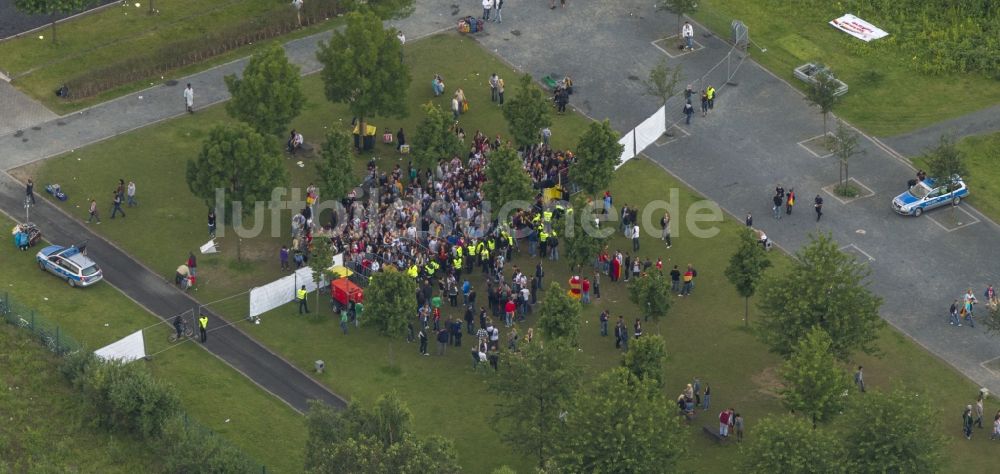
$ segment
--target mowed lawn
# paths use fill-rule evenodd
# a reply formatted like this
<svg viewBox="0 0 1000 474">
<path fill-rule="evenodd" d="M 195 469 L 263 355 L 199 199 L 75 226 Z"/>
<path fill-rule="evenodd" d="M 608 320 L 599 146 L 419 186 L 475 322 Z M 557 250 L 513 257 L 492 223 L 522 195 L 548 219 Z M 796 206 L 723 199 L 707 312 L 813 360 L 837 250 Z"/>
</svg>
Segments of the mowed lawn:
<svg viewBox="0 0 1000 474">
<path fill-rule="evenodd" d="M 849 85 L 849 91 L 833 112 L 871 135 L 892 136 L 981 109 L 1000 102 L 1000 88 L 995 80 L 980 74 L 927 75 L 916 71 L 907 63 L 912 60 L 893 46 L 894 36 L 874 41 L 870 52 L 863 52 L 861 41 L 830 26 L 828 22 L 846 13 L 838 2 L 829 2 L 825 8 L 803 7 L 797 3 L 761 0 L 706 0 L 699 3 L 699 10 L 693 17 L 723 38 L 731 38 L 730 25 L 735 18 L 748 25 L 750 38 L 754 43 L 750 48 L 751 57 L 777 75 L 803 90 L 806 84 L 793 77 L 793 69 L 808 62 L 818 62 L 832 69 L 836 76 Z"/>
<path fill-rule="evenodd" d="M 150 314 L 105 282 L 83 289 L 70 288 L 54 276 L 40 271 L 34 260 L 37 247 L 27 252 L 19 252 L 11 245 L 4 245 L 0 251 L 0 267 L 7 269 L 13 277 L 3 283 L 0 291 L 24 307 L 32 308 L 37 316 L 59 326 L 62 332 L 92 351 L 143 328 L 147 355 L 156 354 L 151 361 L 136 361 L 149 367 L 156 376 L 174 385 L 178 390 L 185 411 L 196 421 L 224 436 L 258 462 L 278 472 L 294 472 L 300 468 L 306 435 L 304 418 L 281 401 L 262 390 L 246 378 L 200 347 L 192 340 L 171 346 L 166 339 L 173 328 Z M 51 381 L 63 381 L 54 358 L 36 369 Z M 13 222 L 2 216 L 0 228 L 13 228 Z M 106 452 L 117 456 L 115 444 L 109 444 Z M 59 384 L 53 383 L 55 393 L 61 393 Z M 59 445 L 59 439 L 48 439 L 55 446 Z M 95 467 L 80 472 L 102 471 Z M 282 436 L 274 438 L 273 431 L 280 431 Z M 127 446 L 127 441 L 114 439 Z M 19 337 L 27 335 L 11 332 Z M 126 469 L 121 472 L 138 472 Z"/>
<path fill-rule="evenodd" d="M 322 311 L 300 318 L 291 304 L 268 313 L 260 326 L 244 326 L 250 333 L 306 371 L 318 358 L 326 361 L 328 371 L 316 377 L 342 396 L 368 402 L 389 390 L 397 390 L 413 411 L 418 432 L 442 434 L 454 439 L 463 468 L 471 472 L 488 472 L 503 463 L 529 473 L 534 461 L 518 455 L 500 441 L 487 422 L 495 403 L 482 375 L 472 372 L 467 339 L 463 348 L 449 348 L 446 357 L 418 357 L 416 345 L 381 338 L 365 327 L 343 336 L 324 304 Z M 660 332 L 667 340 L 666 394 L 674 398 L 694 376 L 713 387 L 713 409 L 691 425 L 691 454 L 681 468 L 698 472 L 730 472 L 739 454 L 733 447 L 719 447 L 700 433 L 702 425 L 713 426 L 720 408 L 732 406 L 745 415 L 751 438 L 755 421 L 766 415 L 781 412 L 776 371 L 780 359 L 768 353 L 743 325 L 743 303 L 722 274 L 736 245 L 737 222 L 718 222 L 720 233 L 711 239 L 696 239 L 683 227 L 669 250 L 653 236 L 644 236 L 639 256 L 664 259 L 664 266 L 694 264 L 700 272 L 693 297 L 675 300 L 669 316 L 658 327 L 647 322 L 646 333 Z M 61 205 L 80 219 L 85 217 L 82 203 L 89 194 L 108 196 L 118 178 L 137 179 L 141 208 L 130 210 L 126 221 L 106 221 L 93 228 L 146 262 L 167 279 L 189 251 L 205 241 L 205 206 L 189 194 L 183 176 L 184 162 L 195 156 L 210 125 L 226 119 L 219 107 L 190 116 L 149 127 L 19 171 L 20 176 L 33 174 L 37 183 L 60 182 L 72 200 Z M 415 79 L 407 100 L 412 115 L 405 120 L 371 119 L 380 129 L 404 127 L 410 135 L 420 117 L 417 107 L 432 98 L 429 85 L 433 72 L 443 73 L 449 92 L 459 83 L 470 97 L 472 111 L 461 120 L 470 138 L 478 127 L 490 135 L 507 133 L 498 108 L 489 104 L 485 78 L 495 69 L 513 85 L 514 73 L 471 41 L 446 34 L 406 45 L 406 54 Z M 886 329 L 882 338 L 883 358 L 860 357 L 872 388 L 884 388 L 899 382 L 930 394 L 953 393 L 956 407 L 943 406 L 939 416 L 949 436 L 947 471 L 983 471 L 989 462 L 980 455 L 986 441 L 981 437 L 970 443 L 958 437 L 959 407 L 973 400 L 975 385 L 894 331 Z M 235 243 L 232 237 L 222 237 L 223 255 L 201 259 L 198 296 L 204 303 L 234 295 L 278 277 L 277 250 L 287 240 L 289 211 L 283 212 L 277 235 L 244 240 L 245 264 L 235 264 Z M 628 301 L 626 285 L 602 279 L 602 299 L 585 309 L 581 323 L 582 343 L 577 357 L 588 377 L 621 363 L 612 338 L 600 338 L 597 317 L 603 307 L 634 322 L 636 308 Z M 684 222 L 687 206 L 701 198 L 648 160 L 636 159 L 617 171 L 612 189 L 616 204 L 642 205 L 656 199 L 669 199 L 671 189 L 679 189 L 679 222 Z M 307 142 L 321 144 L 324 127 L 342 126 L 351 120 L 341 107 L 325 104 L 317 77 L 304 81 L 310 102 L 307 110 L 293 125 L 304 132 Z M 553 139 L 557 147 L 572 147 L 586 122 L 576 115 L 557 116 Z M 391 148 L 379 145 L 374 154 L 357 158 L 359 170 L 374 155 L 385 170 L 398 163 L 406 167 Z M 211 305 L 234 320 L 247 315 L 247 295 Z M 294 186 L 308 185 L 313 161 L 307 157 L 299 169 L 296 158 L 287 158 Z M 547 280 L 564 284 L 570 275 L 566 263 L 545 261 Z M 619 233 L 609 244 L 612 249 L 632 250 Z M 789 265 L 786 256 L 773 252 L 777 272 Z M 531 271 L 535 262 L 519 255 L 513 263 Z M 461 316 L 460 311 L 445 307 L 445 316 Z M 438 54 L 445 46 L 449 52 L 446 63 Z M 478 275 L 472 280 L 482 292 L 483 284 Z M 281 437 L 281 427 L 274 427 L 272 436 Z M 525 326 L 531 327 L 536 319 L 533 315 Z"/>
<path fill-rule="evenodd" d="M 0 43 L 0 70 L 14 79 L 13 85 L 58 113 L 68 113 L 161 82 L 159 77 L 110 90 L 90 99 L 68 102 L 55 96 L 53 92 L 69 79 L 87 71 L 96 70 L 123 59 L 148 53 L 178 40 L 202 37 L 252 19 L 278 14 L 292 15 L 290 2 L 270 0 L 223 0 L 213 3 L 196 0 L 155 0 L 155 7 L 159 11 L 155 16 L 147 13 L 150 0 L 140 2 L 125 2 L 57 25 L 58 43 L 52 44 L 50 27 L 33 34 Z M 298 30 L 280 38 L 243 47 L 203 62 L 173 71 L 168 77 L 181 77 L 217 64 L 241 57 L 272 41 L 285 41 L 334 27 L 337 22 L 325 22 Z"/>
<path fill-rule="evenodd" d="M 1000 132 L 995 133 L 971 136 L 959 140 L 957 144 L 958 149 L 963 154 L 968 173 L 963 177 L 970 189 L 970 195 L 966 201 L 991 218 L 995 221 L 1000 222 L 1000 168 L 996 165 L 1000 164 Z M 914 165 L 924 169 L 929 169 L 925 160 L 918 157 L 913 159 Z"/>
</svg>

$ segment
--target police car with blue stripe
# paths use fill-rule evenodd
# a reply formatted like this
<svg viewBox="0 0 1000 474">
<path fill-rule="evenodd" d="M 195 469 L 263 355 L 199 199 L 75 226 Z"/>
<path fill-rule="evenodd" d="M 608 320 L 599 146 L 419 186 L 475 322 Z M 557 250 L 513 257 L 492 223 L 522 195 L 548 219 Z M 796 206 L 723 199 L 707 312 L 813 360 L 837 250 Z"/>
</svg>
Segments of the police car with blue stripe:
<svg viewBox="0 0 1000 474">
<path fill-rule="evenodd" d="M 103 278 L 102 272 L 95 262 L 84 254 L 85 245 L 65 247 L 57 245 L 51 245 L 40 250 L 36 256 L 36 260 L 41 270 L 49 272 L 65 280 L 70 287 L 83 287 L 91 285 L 99 281 Z"/>
<path fill-rule="evenodd" d="M 947 204 L 958 205 L 962 199 L 968 196 L 969 191 L 963 180 L 957 176 L 953 176 L 950 188 L 944 184 L 939 185 L 934 179 L 928 178 L 915 183 L 905 192 L 895 197 L 892 202 L 892 207 L 895 212 L 904 215 L 919 216 L 925 211 Z"/>
</svg>

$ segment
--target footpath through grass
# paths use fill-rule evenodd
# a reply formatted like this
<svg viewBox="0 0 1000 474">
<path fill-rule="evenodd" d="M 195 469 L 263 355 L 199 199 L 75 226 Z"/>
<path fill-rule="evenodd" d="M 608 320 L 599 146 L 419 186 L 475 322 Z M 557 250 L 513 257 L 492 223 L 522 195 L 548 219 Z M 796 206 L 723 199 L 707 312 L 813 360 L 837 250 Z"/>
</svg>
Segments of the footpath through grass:
<svg viewBox="0 0 1000 474">
<path fill-rule="evenodd" d="M 291 304 L 264 315 L 262 324 L 245 330 L 304 370 L 312 370 L 313 360 L 324 359 L 328 369 L 317 378 L 343 397 L 369 402 L 387 390 L 396 390 L 411 407 L 417 432 L 442 434 L 454 440 L 461 465 L 469 472 L 488 472 L 503 463 L 529 473 L 534 463 L 502 444 L 487 422 L 495 403 L 485 383 L 485 376 L 472 371 L 467 337 L 463 348 L 449 348 L 445 357 L 419 357 L 416 345 L 385 339 L 364 328 L 342 335 L 325 302 L 309 316 L 299 317 Z M 769 414 L 782 412 L 776 368 L 780 360 L 765 349 L 743 325 L 743 303 L 723 275 L 741 224 L 730 221 L 717 223 L 720 233 L 711 239 L 695 239 L 683 225 L 670 251 L 653 236 L 643 236 L 639 256 L 663 260 L 666 267 L 693 263 L 700 271 L 693 297 L 675 299 L 673 309 L 659 327 L 646 322 L 646 333 L 660 332 L 667 341 L 666 394 L 674 398 L 695 376 L 713 387 L 713 406 L 691 425 L 691 453 L 682 466 L 682 471 L 729 472 L 738 460 L 738 449 L 718 446 L 701 434 L 701 425 L 714 426 L 720 409 L 733 406 L 747 418 L 747 435 L 752 438 L 755 421 Z M 94 228 L 168 278 L 190 249 L 205 241 L 205 205 L 190 195 L 183 177 L 184 162 L 195 156 L 210 125 L 227 119 L 218 107 L 130 133 L 20 171 L 21 175 L 34 174 L 36 183 L 60 182 L 72 200 L 59 204 L 79 218 L 86 216 L 82 204 L 88 195 L 106 196 L 118 178 L 137 180 L 141 207 L 129 211 L 128 221 L 108 220 Z M 465 89 L 473 109 L 461 120 L 469 137 L 478 129 L 507 136 L 499 108 L 490 104 L 485 79 L 495 69 L 512 85 L 515 74 L 473 42 L 446 34 L 406 45 L 406 53 L 415 79 L 407 102 L 412 115 L 403 121 L 371 119 L 380 128 L 415 130 L 419 105 L 431 99 L 429 80 L 435 72 L 443 74 L 450 93 L 458 85 Z M 882 336 L 883 359 L 861 357 L 870 387 L 885 388 L 899 382 L 933 395 L 947 392 L 955 403 L 942 406 L 939 415 L 949 437 L 946 472 L 985 471 L 991 461 L 980 454 L 987 441 L 980 436 L 970 443 L 958 437 L 961 407 L 972 401 L 978 387 L 895 331 L 887 329 Z M 244 240 L 244 263 L 236 264 L 234 237 L 221 238 L 223 254 L 201 259 L 197 296 L 204 302 L 234 295 L 279 276 L 277 249 L 288 240 L 289 211 L 284 211 L 276 235 Z M 619 169 L 611 189 L 616 205 L 641 206 L 657 199 L 678 201 L 677 221 L 684 223 L 690 203 L 703 199 L 651 162 L 638 158 Z M 621 363 L 612 338 L 599 336 L 598 315 L 603 308 L 634 322 L 636 308 L 628 301 L 626 285 L 601 278 L 601 297 L 583 311 L 579 358 L 588 377 Z M 350 120 L 342 108 L 325 103 L 317 77 L 306 78 L 309 107 L 293 125 L 304 132 L 307 143 L 321 144 L 323 127 L 342 126 Z M 553 139 L 557 148 L 572 147 L 587 121 L 575 115 L 557 116 Z M 305 186 L 311 178 L 313 158 L 287 158 L 293 186 Z M 247 314 L 246 294 L 211 306 L 234 320 Z M 374 153 L 383 169 L 408 165 L 391 148 L 379 145 Z M 570 275 L 566 263 L 545 261 L 546 281 L 564 284 Z M 631 250 L 631 243 L 618 234 L 608 243 L 611 249 Z M 512 262 L 531 272 L 536 262 L 521 255 Z M 787 268 L 789 259 L 774 251 L 775 272 Z M 444 317 L 462 316 L 456 308 L 444 307 Z M 538 319 L 532 315 L 520 329 L 522 335 Z M 477 273 L 472 279 L 481 294 L 484 284 Z M 276 439 L 284 434 L 280 425 L 271 430 Z M 362 169 L 369 156 L 355 162 Z M 758 317 L 751 309 L 751 323 Z"/>
<path fill-rule="evenodd" d="M 177 345 L 147 361 L 133 362 L 147 365 L 155 375 L 171 383 L 178 389 L 183 409 L 195 420 L 227 438 L 257 461 L 278 472 L 295 472 L 302 467 L 302 450 L 306 437 L 304 418 L 289 407 L 201 348 L 192 340 Z M 0 266 L 17 276 L 4 282 L 0 290 L 21 304 L 34 309 L 40 317 L 60 326 L 61 330 L 91 350 L 102 347 L 135 331 L 155 324 L 160 321 L 106 283 L 83 289 L 73 289 L 52 275 L 39 271 L 34 259 L 37 247 L 27 252 L 19 252 L 11 245 L 4 245 L 0 251 Z M 120 472 L 144 472 L 148 469 L 126 469 L 134 463 L 144 463 L 142 449 L 136 449 L 136 461 L 129 461 L 130 453 L 120 454 L 118 450 L 130 446 L 129 441 L 110 437 L 108 442 L 80 444 L 86 452 L 103 452 L 97 446 L 108 446 L 105 450 L 112 459 L 124 459 Z M 173 328 L 166 323 L 144 331 L 147 354 L 154 354 L 170 347 L 167 338 Z M 65 384 L 57 370 L 57 360 L 46 357 L 44 367 L 33 365 L 57 396 Z M 53 438 L 43 437 L 45 423 L 58 421 L 39 416 L 29 418 L 40 433 L 29 432 L 33 443 L 52 443 L 54 449 L 60 445 L 60 432 L 52 433 Z M 14 222 L 0 217 L 0 229 L 11 229 Z M 4 397 L 12 393 L 0 386 L 0 406 Z M 54 407 L 53 413 L 70 412 L 67 408 Z M 79 472 L 98 472 L 102 470 L 81 468 Z M 27 339 L 26 335 L 12 331 L 11 335 Z M 35 379 L 24 378 L 24 384 L 36 383 Z M 4 363 L 0 372 L 6 374 L 8 365 Z M 66 460 L 75 459 L 71 452 L 67 452 Z M 83 466 L 85 455 L 77 460 Z M 273 435 L 275 431 L 281 432 L 280 438 Z M 3 426 L 12 427 L 5 419 Z"/>
<path fill-rule="evenodd" d="M 127 2 L 57 25 L 58 43 L 52 44 L 50 28 L 42 30 L 33 35 L 0 42 L 0 70 L 14 79 L 12 83 L 21 90 L 59 114 L 75 111 L 162 82 L 163 78 L 157 77 L 113 89 L 92 98 L 70 102 L 55 96 L 53 92 L 71 78 L 125 59 L 145 54 L 179 40 L 203 37 L 255 18 L 262 18 L 277 14 L 290 14 L 290 2 L 270 0 L 222 0 L 213 4 L 197 0 L 156 1 L 157 15 L 148 15 L 148 3 Z M 260 47 L 273 41 L 283 42 L 334 27 L 338 22 L 325 22 L 297 30 L 287 35 L 227 52 L 200 63 L 174 70 L 166 79 L 183 76 L 248 55 Z"/>
<path fill-rule="evenodd" d="M 799 3 L 776 0 L 706 0 L 699 3 L 699 10 L 693 17 L 723 38 L 731 38 L 730 27 L 732 20 L 739 19 L 749 27 L 749 36 L 755 44 L 751 46 L 751 57 L 777 75 L 803 90 L 806 84 L 793 77 L 793 68 L 809 62 L 818 62 L 832 69 L 837 77 L 849 85 L 849 91 L 833 112 L 872 135 L 892 136 L 981 109 L 1000 102 L 1000 87 L 994 79 L 975 73 L 936 75 L 918 73 L 910 63 L 914 58 L 901 53 L 891 30 L 889 37 L 875 41 L 867 48 L 862 41 L 831 27 L 828 22 L 848 12 L 837 2 L 822 2 L 806 7 Z M 758 46 L 768 51 L 762 53 Z"/>
</svg>

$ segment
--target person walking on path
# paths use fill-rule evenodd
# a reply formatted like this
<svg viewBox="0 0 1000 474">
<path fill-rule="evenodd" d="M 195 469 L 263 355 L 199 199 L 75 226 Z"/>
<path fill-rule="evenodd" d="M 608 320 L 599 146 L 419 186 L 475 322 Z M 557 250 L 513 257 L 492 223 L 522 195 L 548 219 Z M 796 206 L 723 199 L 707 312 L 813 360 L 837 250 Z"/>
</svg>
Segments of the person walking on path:
<svg viewBox="0 0 1000 474">
<path fill-rule="evenodd" d="M 859 388 L 860 392 L 865 393 L 866 389 L 865 388 L 865 384 L 863 374 L 863 367 L 859 365 L 857 371 L 854 376 L 854 380 L 857 387 Z"/>
<path fill-rule="evenodd" d="M 308 314 L 309 312 L 307 301 L 307 291 L 305 285 L 302 285 L 296 293 L 296 297 L 299 303 L 299 314 Z"/>
<path fill-rule="evenodd" d="M 134 207 L 138 205 L 136 199 L 136 184 L 131 180 L 128 184 L 126 189 L 127 207 Z"/>
<path fill-rule="evenodd" d="M 709 85 L 706 89 L 706 94 L 708 103 L 707 103 L 709 111 L 714 110 L 714 102 L 716 94 L 716 90 L 713 86 Z"/>
<path fill-rule="evenodd" d="M 494 16 L 493 21 L 497 23 L 502 23 L 502 17 L 501 13 L 503 5 L 503 0 L 495 0 L 494 5 Z"/>
<path fill-rule="evenodd" d="M 785 206 L 785 210 L 787 215 L 791 215 L 793 207 L 795 203 L 795 196 L 794 189 L 790 188 L 786 196 Z"/>
<path fill-rule="evenodd" d="M 693 35 L 694 37 L 693 27 L 690 23 L 686 21 L 682 27 L 682 36 L 684 40 L 685 44 L 685 50 L 689 51 L 693 51 Z"/>
<path fill-rule="evenodd" d="M 951 305 L 949 311 L 950 325 L 956 325 L 960 327 L 962 326 L 961 322 L 959 318 L 958 300 L 956 298 Z"/>
<path fill-rule="evenodd" d="M 207 342 L 207 327 L 209 319 L 207 315 L 201 314 L 199 318 L 199 326 L 200 342 L 204 344 Z"/>
<path fill-rule="evenodd" d="M 818 222 L 823 214 L 822 212 L 823 200 L 821 196 L 817 194 L 814 200 L 814 207 L 816 214 L 816 221 Z"/>
<path fill-rule="evenodd" d="M 963 423 L 963 432 L 967 440 L 971 440 L 973 423 L 972 409 L 972 405 L 968 405 L 962 415 Z"/>
<path fill-rule="evenodd" d="M 701 96 L 701 109 L 703 117 L 706 117 L 708 112 L 709 107 L 708 106 L 708 97 L 707 92 L 703 89 Z"/>
<path fill-rule="evenodd" d="M 490 14 L 494 6 L 493 0 L 482 0 L 483 13 L 482 20 L 485 21 L 490 21 Z"/>
<path fill-rule="evenodd" d="M 95 218 L 99 225 L 101 222 L 98 212 L 98 207 L 95 199 L 91 198 L 90 200 L 88 224 L 92 222 Z"/>
<path fill-rule="evenodd" d="M 686 118 L 686 125 L 690 125 L 691 119 L 694 112 L 693 106 L 689 99 L 685 104 L 683 108 L 683 112 Z"/>
<path fill-rule="evenodd" d="M 35 198 L 33 192 L 34 185 L 33 180 L 29 178 L 26 185 L 26 203 L 29 202 L 33 205 L 36 203 Z"/>
<path fill-rule="evenodd" d="M 189 113 L 193 113 L 194 92 L 191 84 L 188 83 L 183 93 L 183 96 L 185 101 L 186 109 Z"/>
<path fill-rule="evenodd" d="M 781 210 L 783 202 L 782 198 L 779 194 L 775 194 L 772 199 L 772 209 L 774 218 L 780 220 L 781 218 Z"/>
</svg>

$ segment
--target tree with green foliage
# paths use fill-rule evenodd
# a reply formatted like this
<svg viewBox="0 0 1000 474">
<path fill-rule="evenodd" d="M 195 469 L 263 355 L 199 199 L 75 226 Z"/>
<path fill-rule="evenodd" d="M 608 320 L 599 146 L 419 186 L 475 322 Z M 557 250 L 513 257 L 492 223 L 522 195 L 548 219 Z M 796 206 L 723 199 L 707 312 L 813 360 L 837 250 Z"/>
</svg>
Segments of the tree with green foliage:
<svg viewBox="0 0 1000 474">
<path fill-rule="evenodd" d="M 853 351 L 859 350 L 869 354 L 878 353 L 876 345 L 879 331 L 885 324 L 878 313 L 882 300 L 871 292 L 866 283 L 871 271 L 869 267 L 839 250 L 837 244 L 829 234 L 811 235 L 811 242 L 799 250 L 790 270 L 780 275 L 765 279 L 758 304 L 762 317 L 757 334 L 772 351 L 787 357 L 792 353 L 798 341 L 816 325 L 828 333 L 832 340 L 831 351 L 839 360 L 846 361 Z"/>
<path fill-rule="evenodd" d="M 272 44 L 252 55 L 240 79 L 235 75 L 225 76 L 225 83 L 232 97 L 225 105 L 226 111 L 231 117 L 247 123 L 262 135 L 281 137 L 285 135 L 292 120 L 299 115 L 306 100 L 300 85 L 300 68 L 288 61 L 283 47 L 277 43 Z"/>
<path fill-rule="evenodd" d="M 754 231 L 748 227 L 744 227 L 740 232 L 739 245 L 735 253 L 731 256 L 729 264 L 725 271 L 726 277 L 736 288 L 738 294 L 745 298 L 745 325 L 749 326 L 749 300 L 755 293 L 765 270 L 771 266 L 766 250 L 761 244 Z"/>
<path fill-rule="evenodd" d="M 452 127 L 453 123 L 451 114 L 445 111 L 435 104 L 429 102 L 423 106 L 425 115 L 417 127 L 411 146 L 411 151 L 415 166 L 419 169 L 433 169 L 441 159 L 449 159 L 454 156 L 462 156 L 463 147 Z"/>
<path fill-rule="evenodd" d="M 622 361 L 622 365 L 637 377 L 644 380 L 649 379 L 655 382 L 656 387 L 662 388 L 664 383 L 664 369 L 667 356 L 665 341 L 660 335 L 646 335 L 635 340 L 630 346 Z"/>
<path fill-rule="evenodd" d="M 828 115 L 839 102 L 841 97 L 836 94 L 839 84 L 830 71 L 822 70 L 814 76 L 814 81 L 806 89 L 805 98 L 810 104 L 818 107 L 823 117 L 823 135 L 826 136 L 828 132 L 827 121 Z"/>
<path fill-rule="evenodd" d="M 671 68 L 665 58 L 650 71 L 649 76 L 643 83 L 645 89 L 644 94 L 656 98 L 662 106 L 666 107 L 667 102 L 677 93 L 677 87 L 681 80 L 681 65 Z M 664 113 L 664 127 L 669 129 L 671 114 Z"/>
<path fill-rule="evenodd" d="M 570 264 L 570 271 L 573 272 L 594 260 L 602 248 L 607 237 L 614 232 L 613 229 L 601 230 L 595 226 L 585 225 L 593 222 L 596 216 L 597 206 L 592 202 L 584 203 L 579 197 L 567 211 L 563 218 L 563 232 L 560 244 L 563 248 L 563 259 Z"/>
<path fill-rule="evenodd" d="M 14 0 L 14 5 L 15 9 L 23 13 L 31 15 L 49 15 L 51 20 L 52 38 L 53 44 L 57 43 L 56 28 L 56 15 L 80 12 L 92 7 L 98 3 L 98 0 Z"/>
<path fill-rule="evenodd" d="M 663 273 L 658 270 L 642 274 L 639 278 L 635 278 L 629 286 L 629 299 L 636 305 L 646 321 L 652 320 L 657 326 L 658 333 L 660 320 L 667 315 L 671 306 L 671 283 Z"/>
<path fill-rule="evenodd" d="M 674 471 L 680 458 L 685 454 L 689 442 L 687 430 L 682 426 L 671 403 L 663 394 L 655 380 L 638 378 L 626 368 L 615 368 L 604 373 L 574 396 L 565 418 L 565 427 L 558 439 L 559 445 L 556 463 L 563 472 L 642 473 L 661 473 Z"/>
<path fill-rule="evenodd" d="M 576 164 L 570 168 L 569 178 L 589 195 L 595 195 L 609 188 L 616 166 L 620 163 L 621 156 L 624 146 L 618 143 L 619 135 L 611 126 L 607 119 L 601 122 L 592 122 L 579 140 L 576 150 Z"/>
<path fill-rule="evenodd" d="M 988 332 L 995 335 L 1000 335 L 1000 305 L 994 305 L 987 301 L 987 309 L 985 318 L 982 318 L 982 324 L 986 327 Z"/>
<path fill-rule="evenodd" d="M 350 11 L 357 11 L 366 8 L 371 10 L 380 18 L 384 20 L 400 19 L 408 17 L 414 10 L 414 0 L 343 0 L 343 4 L 346 9 Z"/>
<path fill-rule="evenodd" d="M 739 447 L 741 455 L 736 460 L 734 472 L 745 472 L 751 474 L 763 474 L 786 473 L 790 474 L 827 473 L 833 474 L 847 472 L 843 466 L 844 456 L 844 449 L 837 437 L 827 431 L 813 429 L 807 420 L 789 415 L 773 415 L 761 419 L 754 427 L 753 435 Z"/>
<path fill-rule="evenodd" d="M 829 420 L 832 416 L 842 411 L 847 402 L 846 394 L 851 386 L 848 376 L 838 364 L 834 354 L 830 351 L 832 343 L 829 335 L 820 327 L 813 327 L 798 343 L 790 357 L 785 363 L 781 371 L 784 387 L 781 392 L 785 406 L 792 411 L 809 416 L 814 429 L 818 422 Z"/>
<path fill-rule="evenodd" d="M 244 123 L 217 125 L 210 130 L 197 159 L 187 161 L 186 180 L 192 194 L 202 199 L 211 210 L 222 211 L 224 223 L 240 226 L 243 219 L 253 214 L 255 203 L 270 201 L 274 188 L 287 186 L 288 174 L 283 164 L 277 142 L 260 134 Z M 216 209 L 217 191 L 221 191 L 224 210 Z M 241 239 L 237 238 L 237 259 L 241 260 Z"/>
<path fill-rule="evenodd" d="M 327 133 L 326 140 L 321 150 L 319 159 L 316 163 L 316 174 L 320 195 L 332 200 L 337 200 L 346 196 L 358 183 L 354 176 L 352 164 L 351 138 L 347 132 L 341 129 L 334 129 Z"/>
<path fill-rule="evenodd" d="M 950 190 L 954 189 L 957 184 L 950 178 L 953 176 L 959 176 L 967 179 L 969 170 L 965 163 L 963 154 L 957 147 L 953 138 L 943 134 L 939 139 L 938 145 L 923 154 L 922 159 L 927 163 L 929 170 L 929 175 L 939 183 L 943 183 Z"/>
<path fill-rule="evenodd" d="M 365 131 L 368 118 L 374 115 L 385 117 L 402 117 L 406 115 L 406 94 L 411 79 L 409 68 L 400 60 L 402 46 L 396 35 L 396 29 L 384 29 L 380 17 L 368 9 L 362 9 L 346 14 L 346 28 L 336 30 L 328 42 L 320 42 L 316 58 L 323 66 L 321 73 L 326 98 L 331 102 L 346 104 L 351 114 L 357 119 L 360 133 Z"/>
<path fill-rule="evenodd" d="M 697 11 L 698 5 L 697 0 L 660 0 L 655 6 L 655 11 L 661 11 L 665 10 L 677 14 L 678 38 L 683 45 L 682 31 L 683 21 L 683 17 L 689 16 Z"/>
<path fill-rule="evenodd" d="M 557 442 L 562 426 L 561 414 L 565 412 L 580 383 L 582 371 L 575 361 L 576 350 L 561 341 L 537 341 L 523 346 L 519 352 L 506 354 L 500 361 L 499 376 L 490 378 L 491 391 L 496 395 L 496 410 L 490 420 L 490 424 L 503 440 L 519 453 L 535 457 L 541 467 L 556 453 Z"/>
<path fill-rule="evenodd" d="M 523 161 L 514 149 L 508 146 L 503 146 L 490 154 L 485 171 L 486 177 L 486 182 L 483 186 L 483 192 L 491 208 L 494 212 L 499 210 L 509 203 L 521 201 L 525 204 L 517 207 L 525 208 L 529 207 L 536 192 L 533 187 L 531 179 L 526 171 L 524 171 Z"/>
<path fill-rule="evenodd" d="M 950 439 L 942 434 L 939 411 L 934 404 L 942 398 L 909 391 L 898 386 L 888 393 L 869 391 L 865 396 L 856 398 L 847 412 L 846 419 L 847 432 L 845 442 L 847 453 L 845 458 L 848 472 L 857 473 L 883 473 L 887 472 L 934 473 L 940 470 L 944 455 L 943 450 Z M 949 409 L 957 408 L 946 404 Z M 958 412 L 954 418 L 958 419 Z"/>
<path fill-rule="evenodd" d="M 515 94 L 503 107 L 503 113 L 515 142 L 519 148 L 523 149 L 540 142 L 540 132 L 543 128 L 551 126 L 552 122 L 550 102 L 538 87 L 533 84 L 530 75 L 524 73 L 519 80 L 519 84 Z"/>
<path fill-rule="evenodd" d="M 261 467 L 252 461 L 246 454 L 222 436 L 197 425 L 191 426 L 183 416 L 177 415 L 166 424 L 163 437 L 159 438 L 155 444 L 159 450 L 165 472 L 180 473 L 210 472 L 215 473 L 245 473 L 258 471 Z"/>
<path fill-rule="evenodd" d="M 562 341 L 573 347 L 578 345 L 581 306 L 580 302 L 573 298 L 557 283 L 553 282 L 546 293 L 539 311 L 538 328 L 545 341 L 549 342 Z"/>
<path fill-rule="evenodd" d="M 866 154 L 866 152 L 858 146 L 858 134 L 847 127 L 843 121 L 840 121 L 837 129 L 831 140 L 833 153 L 838 158 L 840 178 L 839 185 L 837 190 L 840 195 L 850 197 L 854 192 L 849 182 L 849 165 L 850 161 L 853 157 Z"/>
<path fill-rule="evenodd" d="M 410 411 L 394 392 L 382 396 L 370 408 L 353 401 L 345 410 L 336 410 L 318 401 L 311 401 L 307 419 L 308 436 L 306 448 L 305 472 L 319 474 L 351 472 L 391 473 L 404 472 L 456 473 L 460 470 L 452 441 L 439 436 L 419 437 L 412 430 L 412 417 Z"/>
<path fill-rule="evenodd" d="M 415 296 L 417 289 L 416 281 L 403 272 L 387 268 L 373 274 L 371 282 L 365 291 L 365 318 L 361 321 L 367 325 L 375 327 L 380 334 L 393 338 L 403 337 L 407 329 L 407 321 L 416 314 L 416 305 Z"/>
<path fill-rule="evenodd" d="M 329 237 L 320 237 L 312 241 L 312 249 L 308 264 L 311 270 L 313 280 L 317 287 L 321 287 L 323 282 L 332 277 L 329 269 L 333 264 L 333 257 L 332 242 Z M 319 299 L 320 291 L 316 290 L 316 307 L 319 308 Z"/>
</svg>

